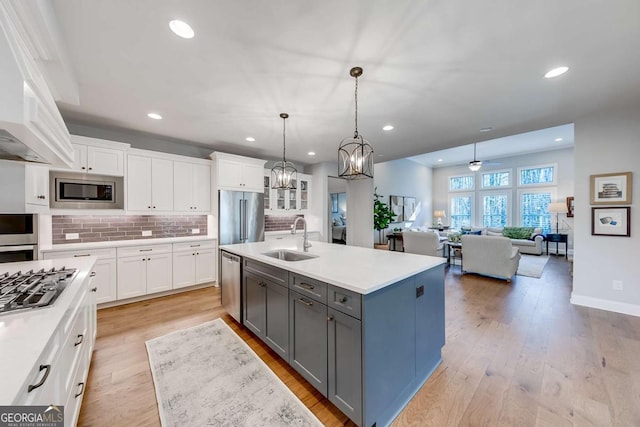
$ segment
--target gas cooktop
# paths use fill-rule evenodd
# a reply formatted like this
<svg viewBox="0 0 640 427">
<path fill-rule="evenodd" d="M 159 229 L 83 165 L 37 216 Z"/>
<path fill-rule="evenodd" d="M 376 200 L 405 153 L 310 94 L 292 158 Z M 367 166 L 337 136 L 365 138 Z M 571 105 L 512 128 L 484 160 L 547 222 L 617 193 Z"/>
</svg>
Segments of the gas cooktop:
<svg viewBox="0 0 640 427">
<path fill-rule="evenodd" d="M 53 303 L 63 291 L 68 283 L 72 281 L 77 271 L 75 268 L 69 269 L 63 267 L 59 269 L 52 268 L 49 270 L 42 269 L 36 272 L 32 270 L 24 273 L 20 271 L 13 274 L 8 273 L 0 274 L 0 315 L 19 310 L 25 310 L 44 307 Z"/>
</svg>

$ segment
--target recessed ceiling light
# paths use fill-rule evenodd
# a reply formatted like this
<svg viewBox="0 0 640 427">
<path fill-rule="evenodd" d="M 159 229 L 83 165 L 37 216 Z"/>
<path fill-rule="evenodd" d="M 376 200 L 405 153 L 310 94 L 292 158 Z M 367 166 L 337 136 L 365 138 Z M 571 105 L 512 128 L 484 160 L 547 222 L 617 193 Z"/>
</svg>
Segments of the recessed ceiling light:
<svg viewBox="0 0 640 427">
<path fill-rule="evenodd" d="M 547 72 L 544 77 L 547 78 L 551 78 L 556 77 L 563 74 L 567 72 L 569 68 L 565 66 L 561 66 L 553 69 Z"/>
<path fill-rule="evenodd" d="M 493 130 L 493 127 L 484 127 L 480 129 L 480 132 L 488 132 Z"/>
<path fill-rule="evenodd" d="M 394 129 L 394 126 L 390 125 L 385 125 L 382 129 L 386 131 L 389 131 Z"/>
<path fill-rule="evenodd" d="M 250 142 L 255 142 L 255 138 L 253 137 L 248 137 L 244 139 L 247 141 Z"/>
<path fill-rule="evenodd" d="M 147 116 L 152 119 L 157 120 L 161 120 L 162 118 L 163 117 L 159 114 L 155 113 L 148 113 Z"/>
<path fill-rule="evenodd" d="M 183 38 L 188 39 L 193 38 L 195 34 L 192 28 L 186 22 L 179 20 L 171 20 L 169 24 L 170 29 L 177 35 Z"/>
<path fill-rule="evenodd" d="M 437 162 L 443 162 L 443 160 L 444 159 L 441 158 L 437 159 Z"/>
<path fill-rule="evenodd" d="M 315 152 L 311 151 L 307 153 L 309 156 L 315 156 L 316 154 Z"/>
<path fill-rule="evenodd" d="M 555 142 L 559 142 L 563 141 L 563 138 L 559 137 L 560 138 L 555 138 L 554 140 Z"/>
</svg>

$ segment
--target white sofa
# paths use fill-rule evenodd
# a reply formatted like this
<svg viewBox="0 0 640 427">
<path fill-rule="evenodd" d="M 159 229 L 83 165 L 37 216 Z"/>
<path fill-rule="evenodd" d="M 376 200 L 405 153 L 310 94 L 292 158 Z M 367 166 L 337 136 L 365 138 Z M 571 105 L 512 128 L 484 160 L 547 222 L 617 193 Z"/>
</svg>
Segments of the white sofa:
<svg viewBox="0 0 640 427">
<path fill-rule="evenodd" d="M 510 239 L 513 245 L 519 249 L 520 253 L 538 255 L 542 255 L 544 237 L 543 237 L 541 228 L 536 228 L 535 227 L 530 239 Z M 489 227 L 485 228 L 471 227 L 471 232 L 476 233 L 479 231 L 481 235 L 492 236 L 503 236 L 503 227 Z"/>
<path fill-rule="evenodd" d="M 509 283 L 513 275 L 515 275 L 518 268 L 520 257 L 519 248 L 513 246 L 511 240 L 505 237 L 476 235 L 468 234 L 462 236 L 463 272 L 474 273 L 505 279 Z"/>
<path fill-rule="evenodd" d="M 439 257 L 443 257 L 443 245 L 440 240 L 438 233 L 430 231 L 425 232 L 417 231 L 404 231 L 402 234 L 404 250 L 405 252 Z"/>
</svg>

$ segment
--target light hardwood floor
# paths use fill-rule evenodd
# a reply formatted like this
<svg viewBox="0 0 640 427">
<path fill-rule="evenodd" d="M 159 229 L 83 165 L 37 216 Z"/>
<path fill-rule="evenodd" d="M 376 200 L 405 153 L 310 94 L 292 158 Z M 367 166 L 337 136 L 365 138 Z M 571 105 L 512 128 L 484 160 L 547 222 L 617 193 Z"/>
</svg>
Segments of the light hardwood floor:
<svg viewBox="0 0 640 427">
<path fill-rule="evenodd" d="M 446 274 L 446 344 L 443 350 L 443 362 L 395 421 L 395 426 L 572 426 L 640 426 L 640 318 L 573 306 L 569 302 L 571 287 L 568 262 L 552 256 L 541 279 L 516 276 L 511 284 L 474 275 L 460 275 L 459 267 L 451 267 Z M 220 307 L 218 288 L 207 288 L 177 295 L 98 311 L 98 336 L 79 422 L 80 426 L 104 426 L 123 425 L 158 426 L 159 422 L 154 389 L 144 344 L 145 340 L 221 317 L 235 330 L 314 413 L 326 425 L 351 425 L 343 415 L 265 345 L 223 313 Z"/>
</svg>

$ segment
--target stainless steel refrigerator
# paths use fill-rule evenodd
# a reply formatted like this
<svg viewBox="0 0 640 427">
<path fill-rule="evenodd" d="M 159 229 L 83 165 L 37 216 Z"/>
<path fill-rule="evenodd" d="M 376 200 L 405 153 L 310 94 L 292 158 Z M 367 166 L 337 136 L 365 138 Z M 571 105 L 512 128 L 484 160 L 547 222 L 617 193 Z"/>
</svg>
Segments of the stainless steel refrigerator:
<svg viewBox="0 0 640 427">
<path fill-rule="evenodd" d="M 218 217 L 218 236 L 220 245 L 255 242 L 264 241 L 264 197 L 262 193 L 220 190 L 218 197 L 219 206 Z M 241 323 L 241 281 L 239 271 L 240 267 L 239 259 L 233 263 L 231 257 L 224 258 L 221 251 L 219 281 L 221 288 L 221 300 L 223 308 L 237 321 Z"/>
</svg>

